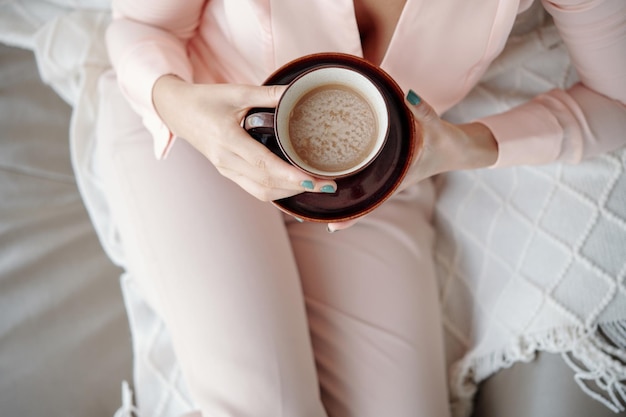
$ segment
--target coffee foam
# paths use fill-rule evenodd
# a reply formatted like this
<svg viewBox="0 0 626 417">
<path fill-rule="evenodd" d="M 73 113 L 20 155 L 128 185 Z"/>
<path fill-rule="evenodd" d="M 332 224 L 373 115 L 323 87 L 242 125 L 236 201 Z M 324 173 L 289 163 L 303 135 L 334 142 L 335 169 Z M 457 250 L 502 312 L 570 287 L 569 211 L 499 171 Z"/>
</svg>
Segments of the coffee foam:
<svg viewBox="0 0 626 417">
<path fill-rule="evenodd" d="M 328 171 L 341 171 L 360 164 L 370 153 L 375 145 L 377 134 L 377 121 L 374 112 L 368 102 L 360 94 L 348 87 L 340 85 L 328 85 L 321 87 L 315 88 L 302 96 L 290 114 L 289 125 L 289 133 L 294 150 L 303 161 L 317 169 Z"/>
</svg>

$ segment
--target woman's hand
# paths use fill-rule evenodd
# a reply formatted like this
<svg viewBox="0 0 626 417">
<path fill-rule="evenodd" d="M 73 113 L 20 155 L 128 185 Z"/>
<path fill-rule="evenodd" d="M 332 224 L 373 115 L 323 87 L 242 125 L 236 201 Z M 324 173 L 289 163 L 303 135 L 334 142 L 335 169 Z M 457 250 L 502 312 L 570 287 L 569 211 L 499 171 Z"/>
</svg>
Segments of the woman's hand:
<svg viewBox="0 0 626 417">
<path fill-rule="evenodd" d="M 406 104 L 415 117 L 416 128 L 421 130 L 424 142 L 422 147 L 412 164 L 411 168 L 400 189 L 403 189 L 422 180 L 443 172 L 461 170 L 484 168 L 492 165 L 496 162 L 498 154 L 498 145 L 492 133 L 485 125 L 478 123 L 471 123 L 458 125 L 442 120 L 432 107 L 418 96 L 414 91 L 410 90 L 406 97 Z"/>
<path fill-rule="evenodd" d="M 257 86 L 222 84 L 190 84 L 173 75 L 166 75 L 158 79 L 153 88 L 153 99 L 155 107 L 160 116 L 172 133 L 184 139 L 211 161 L 220 173 L 260 200 L 269 201 L 289 197 L 305 191 L 324 192 L 334 192 L 336 185 L 333 181 L 317 179 L 302 172 L 276 156 L 263 145 L 254 140 L 241 126 L 241 122 L 250 108 L 257 107 L 275 107 L 284 89 L 284 86 Z"/>
<path fill-rule="evenodd" d="M 485 125 L 478 123 L 472 123 L 456 125 L 441 119 L 431 106 L 420 98 L 416 93 L 410 90 L 406 97 L 406 104 L 415 117 L 416 128 L 420 130 L 424 141 L 407 175 L 400 186 L 398 192 L 420 181 L 440 173 L 456 170 L 476 169 L 493 165 L 497 161 L 498 149 L 497 143 L 492 133 Z M 328 224 L 328 230 L 332 232 L 350 227 L 358 221 L 358 219 L 346 222 Z"/>
</svg>

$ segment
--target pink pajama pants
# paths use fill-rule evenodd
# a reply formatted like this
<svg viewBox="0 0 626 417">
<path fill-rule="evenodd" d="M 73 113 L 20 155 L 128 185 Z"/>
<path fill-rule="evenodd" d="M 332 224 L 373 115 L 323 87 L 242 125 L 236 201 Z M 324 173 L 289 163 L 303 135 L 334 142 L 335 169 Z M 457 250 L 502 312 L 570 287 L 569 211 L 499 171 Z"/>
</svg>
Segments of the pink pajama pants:
<svg viewBox="0 0 626 417">
<path fill-rule="evenodd" d="M 433 185 L 427 181 L 397 195 L 351 228 L 330 235 L 322 224 L 296 222 L 269 204 L 254 199 L 216 171 L 210 163 L 183 140 L 176 142 L 167 159 L 158 162 L 154 157 L 151 138 L 109 77 L 102 79 L 102 107 L 96 155 L 114 220 L 121 236 L 126 258 L 125 268 L 157 294 L 159 310 L 169 330 L 180 365 L 198 408 L 204 417 L 391 416 L 447 416 L 448 408 L 440 312 L 432 259 L 433 232 L 429 221 L 434 199 Z"/>
</svg>

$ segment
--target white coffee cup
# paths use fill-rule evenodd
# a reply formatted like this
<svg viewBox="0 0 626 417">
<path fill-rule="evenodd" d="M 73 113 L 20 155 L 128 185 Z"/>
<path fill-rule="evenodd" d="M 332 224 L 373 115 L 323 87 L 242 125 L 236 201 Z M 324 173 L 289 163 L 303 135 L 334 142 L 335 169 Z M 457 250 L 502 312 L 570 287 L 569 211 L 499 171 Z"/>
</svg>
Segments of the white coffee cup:
<svg viewBox="0 0 626 417">
<path fill-rule="evenodd" d="M 323 178 L 339 178 L 354 174 L 364 169 L 374 160 L 384 146 L 389 131 L 389 115 L 386 101 L 379 87 L 366 76 L 354 69 L 341 66 L 328 65 L 312 69 L 301 74 L 290 83 L 281 98 L 274 112 L 261 111 L 249 113 L 244 122 L 244 127 L 250 131 L 256 129 L 271 129 L 283 154 L 291 164 L 312 175 Z"/>
</svg>

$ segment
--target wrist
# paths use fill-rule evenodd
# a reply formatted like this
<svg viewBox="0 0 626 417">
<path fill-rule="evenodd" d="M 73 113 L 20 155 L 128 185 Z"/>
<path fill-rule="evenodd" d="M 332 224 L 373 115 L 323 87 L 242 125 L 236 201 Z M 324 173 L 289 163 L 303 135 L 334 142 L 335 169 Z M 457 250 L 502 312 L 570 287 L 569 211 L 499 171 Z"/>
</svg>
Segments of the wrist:
<svg viewBox="0 0 626 417">
<path fill-rule="evenodd" d="M 166 102 L 171 101 L 175 92 L 177 87 L 187 82 L 176 75 L 171 74 L 167 74 L 158 78 L 155 82 L 153 86 L 152 93 L 152 97 L 155 107 Z"/>
<path fill-rule="evenodd" d="M 459 138 L 449 138 L 449 141 L 455 141 L 449 144 L 451 153 L 455 156 L 453 159 L 457 165 L 452 169 L 459 170 L 478 169 L 491 166 L 496 163 L 498 156 L 498 144 L 492 132 L 486 125 L 476 122 L 463 124 L 457 126 L 460 132 Z"/>
<path fill-rule="evenodd" d="M 154 84 L 152 90 L 152 100 L 154 108 L 161 120 L 172 130 L 167 120 L 170 119 L 170 113 L 177 108 L 177 88 L 186 83 L 186 82 L 176 75 L 170 74 L 159 77 Z"/>
</svg>

